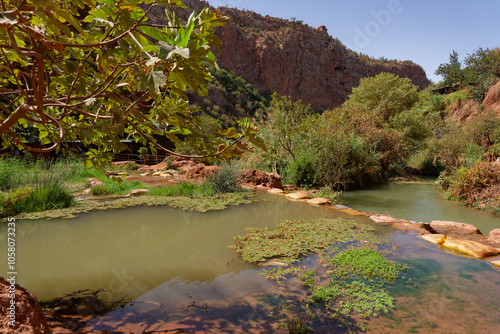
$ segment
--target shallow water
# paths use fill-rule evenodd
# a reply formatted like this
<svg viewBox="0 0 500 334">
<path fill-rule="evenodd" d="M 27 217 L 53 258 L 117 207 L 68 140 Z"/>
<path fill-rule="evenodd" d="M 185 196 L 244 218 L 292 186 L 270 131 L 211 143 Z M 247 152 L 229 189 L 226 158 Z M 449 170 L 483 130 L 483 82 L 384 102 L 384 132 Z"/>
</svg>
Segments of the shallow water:
<svg viewBox="0 0 500 334">
<path fill-rule="evenodd" d="M 17 282 L 33 292 L 42 300 L 54 298 L 81 289 L 108 289 L 102 298 L 108 302 L 128 295 L 134 302 L 93 321 L 88 328 L 101 330 L 126 328 L 133 333 L 141 333 L 145 330 L 161 330 L 180 327 L 191 333 L 274 333 L 276 321 L 269 306 L 270 295 L 281 292 L 260 274 L 264 268 L 244 263 L 227 246 L 232 243 L 233 236 L 244 233 L 244 227 L 273 227 L 285 219 L 305 219 L 339 216 L 336 211 L 311 206 L 301 202 L 290 202 L 282 197 L 266 196 L 262 202 L 230 208 L 222 212 L 190 213 L 163 207 L 140 207 L 111 211 L 85 213 L 75 219 L 43 221 L 17 221 Z M 377 226 L 377 232 L 388 236 L 400 244 L 395 260 L 407 262 L 412 268 L 408 274 L 415 284 L 393 287 L 398 307 L 386 316 L 371 320 L 369 326 L 376 332 L 493 333 L 500 324 L 500 317 L 496 310 L 500 305 L 500 270 L 485 261 L 472 260 L 448 254 L 412 234 L 406 234 L 386 226 Z M 500 219 L 474 210 L 462 208 L 438 198 L 432 185 L 390 185 L 383 188 L 346 194 L 346 205 L 369 212 L 387 212 L 395 217 L 423 221 L 438 219 L 475 223 L 485 234 L 499 223 Z M 3 256 L 0 260 L 0 275 L 5 275 L 6 261 Z M 6 254 L 5 239 L 1 239 L 0 252 Z M 355 218 L 368 224 L 372 224 L 367 218 Z M 6 235 L 6 226 L 2 226 L 1 238 Z"/>
<path fill-rule="evenodd" d="M 429 184 L 398 184 L 392 183 L 371 189 L 348 192 L 344 193 L 344 204 L 358 210 L 366 212 L 377 213 L 382 214 L 387 212 L 390 215 L 397 218 L 429 223 L 433 220 L 448 220 L 465 223 L 472 224 L 479 228 L 482 233 L 486 234 L 493 229 L 500 228 L 500 217 L 482 211 L 464 207 L 440 197 L 435 185 Z"/>
</svg>

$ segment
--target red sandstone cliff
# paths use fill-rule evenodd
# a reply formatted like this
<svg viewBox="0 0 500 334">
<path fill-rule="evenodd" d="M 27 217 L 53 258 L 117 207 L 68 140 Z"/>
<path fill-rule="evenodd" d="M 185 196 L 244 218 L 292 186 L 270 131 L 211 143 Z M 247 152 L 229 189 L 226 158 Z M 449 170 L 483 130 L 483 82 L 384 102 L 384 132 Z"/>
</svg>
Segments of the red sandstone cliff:
<svg viewBox="0 0 500 334">
<path fill-rule="evenodd" d="M 260 92 L 268 91 L 291 96 L 295 99 L 301 99 L 318 111 L 340 106 L 351 92 L 352 88 L 357 86 L 361 78 L 377 75 L 382 72 L 389 72 L 411 79 L 413 83 L 423 88 L 429 84 L 424 70 L 419 66 L 411 62 L 380 61 L 361 56 L 345 47 L 341 42 L 330 36 L 323 25 L 316 29 L 300 23 L 262 15 L 252 12 L 220 7 L 219 11 L 232 19 L 226 25 L 218 29 L 217 34 L 223 43 L 222 54 L 218 56 L 220 66 L 230 70 L 250 83 Z M 183 0 L 192 9 L 199 11 L 208 4 L 199 0 Z"/>
<path fill-rule="evenodd" d="M 361 78 L 377 75 L 382 72 L 390 72 L 410 79 L 422 88 L 430 84 L 422 68 L 410 62 L 385 62 L 362 57 L 347 48 L 337 40 L 328 35 L 325 26 L 315 29 L 297 22 L 292 22 L 268 16 L 264 17 L 255 13 L 222 8 L 221 12 L 231 17 L 231 21 L 219 29 L 218 34 L 223 44 L 223 51 L 219 58 L 219 65 L 229 69 L 249 82 L 259 91 L 269 90 L 284 95 L 290 95 L 312 105 L 314 109 L 322 110 L 340 106 L 351 92 L 352 88 L 357 86 Z"/>
</svg>

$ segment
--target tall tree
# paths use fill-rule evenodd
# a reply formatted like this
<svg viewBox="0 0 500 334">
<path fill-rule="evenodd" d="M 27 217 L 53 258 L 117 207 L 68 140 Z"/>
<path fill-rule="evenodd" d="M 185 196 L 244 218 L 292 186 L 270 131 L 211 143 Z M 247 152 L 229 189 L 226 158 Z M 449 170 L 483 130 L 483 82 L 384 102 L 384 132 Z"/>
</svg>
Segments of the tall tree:
<svg viewBox="0 0 500 334">
<path fill-rule="evenodd" d="M 455 89 L 459 89 L 463 84 L 464 79 L 464 75 L 463 71 L 461 67 L 462 65 L 459 60 L 459 56 L 457 52 L 453 50 L 449 58 L 449 63 L 440 64 L 438 68 L 435 72 L 436 75 L 440 75 L 444 77 L 443 84 L 445 86 L 449 86 Z"/>
<path fill-rule="evenodd" d="M 111 159 L 113 153 L 126 149 L 119 138 L 131 137 L 155 150 L 157 149 L 176 154 L 158 143 L 155 137 L 164 135 L 176 142 L 184 140 L 201 156 L 218 156 L 226 159 L 239 155 L 249 147 L 244 138 L 256 145 L 262 145 L 252 124 L 245 120 L 239 123 L 240 131 L 233 128 L 221 132 L 220 140 L 210 144 L 198 139 L 197 134 L 202 124 L 187 109 L 185 90 L 189 88 L 199 94 L 207 94 L 206 83 L 211 78 L 206 69 L 207 64 L 215 65 L 216 59 L 211 50 L 211 45 L 220 48 L 220 41 L 214 34 L 214 27 L 222 25 L 229 19 L 207 8 L 198 13 L 193 12 L 184 25 L 171 8 L 185 6 L 178 0 L 0 0 L 0 132 L 3 148 L 14 147 L 36 152 L 59 150 L 64 141 L 78 141 L 86 145 L 97 145 L 88 152 L 89 160 L 98 163 Z M 18 127 L 38 129 L 41 142 L 49 147 L 39 148 L 30 147 L 22 131 L 15 131 Z M 148 14 L 160 6 L 165 8 L 166 24 L 148 24 Z"/>
</svg>

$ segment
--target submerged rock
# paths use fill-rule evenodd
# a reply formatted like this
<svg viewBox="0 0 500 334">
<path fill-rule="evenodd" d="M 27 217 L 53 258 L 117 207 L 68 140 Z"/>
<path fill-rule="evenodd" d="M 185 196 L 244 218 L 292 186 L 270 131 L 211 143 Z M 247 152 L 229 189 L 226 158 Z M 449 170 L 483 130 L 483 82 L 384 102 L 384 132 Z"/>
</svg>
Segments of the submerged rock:
<svg viewBox="0 0 500 334">
<path fill-rule="evenodd" d="M 361 211 L 355 210 L 351 208 L 348 208 L 340 210 L 340 212 L 353 216 L 367 216 L 370 214 Z"/>
</svg>

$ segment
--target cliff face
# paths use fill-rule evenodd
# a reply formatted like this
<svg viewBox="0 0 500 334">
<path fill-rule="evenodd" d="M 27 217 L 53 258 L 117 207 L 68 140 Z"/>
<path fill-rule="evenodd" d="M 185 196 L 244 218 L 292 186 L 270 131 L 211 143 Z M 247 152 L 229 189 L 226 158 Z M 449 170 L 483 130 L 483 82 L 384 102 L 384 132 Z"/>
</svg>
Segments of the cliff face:
<svg viewBox="0 0 500 334">
<path fill-rule="evenodd" d="M 366 56 L 361 56 L 345 47 L 342 43 L 330 36 L 324 26 L 315 29 L 300 23 L 261 15 L 248 11 L 242 11 L 223 7 L 218 9 L 221 13 L 230 17 L 230 22 L 218 29 L 217 34 L 223 43 L 222 54 L 218 55 L 219 65 L 233 72 L 250 83 L 260 92 L 268 91 L 291 96 L 295 99 L 301 99 L 307 104 L 311 104 L 314 109 L 319 110 L 330 109 L 341 105 L 363 77 L 374 76 L 382 72 L 390 72 L 400 76 L 410 78 L 413 83 L 423 88 L 429 84 L 426 74 L 420 66 L 408 61 L 404 62 L 382 61 L 371 59 Z M 185 4 L 198 12 L 207 3 L 197 0 L 184 0 Z"/>
<path fill-rule="evenodd" d="M 351 92 L 352 88 L 357 86 L 361 78 L 377 75 L 382 72 L 389 72 L 411 79 L 413 83 L 423 88 L 430 84 L 422 68 L 410 62 L 385 62 L 362 57 L 348 49 L 337 40 L 329 36 L 324 26 L 315 29 L 302 24 L 261 15 L 254 13 L 225 8 L 220 8 L 222 13 L 232 18 L 230 22 L 219 29 L 218 34 L 223 44 L 222 53 L 219 57 L 219 65 L 232 71 L 252 84 L 260 92 L 268 90 L 284 95 L 290 95 L 296 99 L 301 99 L 315 109 L 322 110 L 340 106 Z"/>
</svg>

